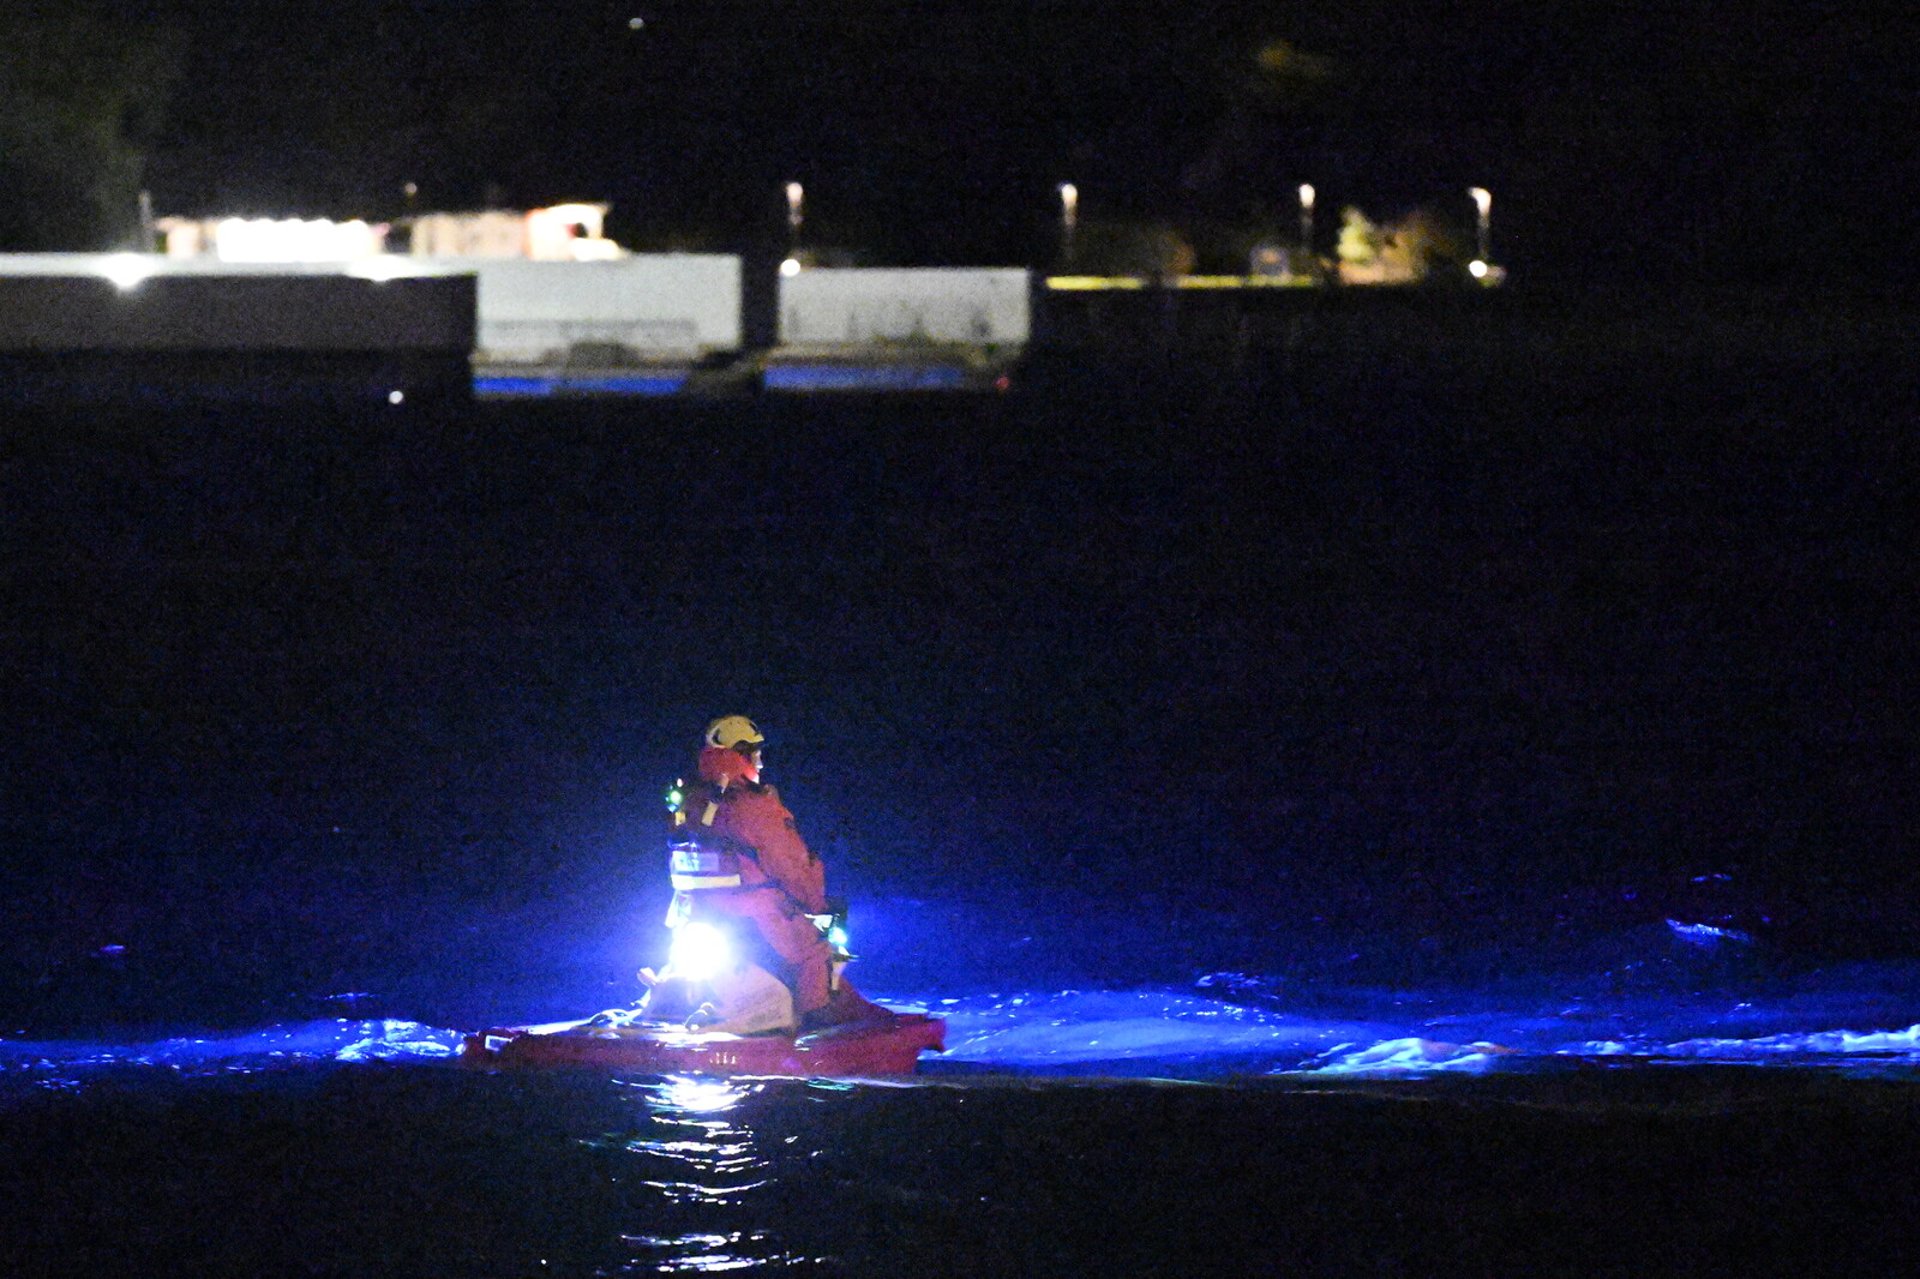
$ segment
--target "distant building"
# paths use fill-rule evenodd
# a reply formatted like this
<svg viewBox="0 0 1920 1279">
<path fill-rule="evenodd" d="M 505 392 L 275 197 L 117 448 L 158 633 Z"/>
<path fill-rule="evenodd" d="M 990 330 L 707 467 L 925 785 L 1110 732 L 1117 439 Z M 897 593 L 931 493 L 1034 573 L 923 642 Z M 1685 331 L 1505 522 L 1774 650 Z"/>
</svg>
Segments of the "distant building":
<svg viewBox="0 0 1920 1279">
<path fill-rule="evenodd" d="M 414 216 L 409 221 L 409 250 L 414 256 L 500 258 L 524 258 L 541 261 L 600 261 L 621 257 L 625 251 L 604 236 L 604 221 L 609 204 L 571 203 L 524 211 L 492 210 L 473 213 L 436 213 Z"/>
<path fill-rule="evenodd" d="M 192 219 L 165 217 L 154 222 L 164 256 L 178 260 L 212 257 L 238 263 L 315 263 L 349 261 L 383 253 L 388 226 L 356 220 L 240 218 Z"/>
<path fill-rule="evenodd" d="M 600 261 L 620 258 L 626 251 L 604 236 L 604 220 L 610 206 L 603 203 L 570 203 L 529 210 L 489 210 L 467 213 L 427 213 L 388 223 L 291 218 L 159 218 L 154 224 L 166 256 L 177 259 L 212 257 L 229 262 L 266 263 L 349 262 L 393 252 L 415 257 Z M 404 247 L 392 243 L 403 231 Z"/>
</svg>

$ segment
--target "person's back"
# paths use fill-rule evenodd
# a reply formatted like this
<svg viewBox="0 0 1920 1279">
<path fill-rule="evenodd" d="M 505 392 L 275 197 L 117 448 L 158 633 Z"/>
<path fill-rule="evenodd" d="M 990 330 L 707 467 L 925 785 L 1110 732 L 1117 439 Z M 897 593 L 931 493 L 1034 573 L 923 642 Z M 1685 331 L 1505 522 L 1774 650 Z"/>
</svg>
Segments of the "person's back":
<svg viewBox="0 0 1920 1279">
<path fill-rule="evenodd" d="M 669 837 L 675 894 L 669 924 L 701 921 L 750 924 L 758 947 L 754 959 L 791 989 L 798 1021 L 840 1020 L 848 1009 L 870 1007 L 836 974 L 835 953 L 814 919 L 829 913 L 823 864 L 807 845 L 776 789 L 761 780 L 764 739 L 755 725 L 743 716 L 725 716 L 709 724 L 697 763 L 695 784 L 684 788 L 670 815 Z"/>
</svg>

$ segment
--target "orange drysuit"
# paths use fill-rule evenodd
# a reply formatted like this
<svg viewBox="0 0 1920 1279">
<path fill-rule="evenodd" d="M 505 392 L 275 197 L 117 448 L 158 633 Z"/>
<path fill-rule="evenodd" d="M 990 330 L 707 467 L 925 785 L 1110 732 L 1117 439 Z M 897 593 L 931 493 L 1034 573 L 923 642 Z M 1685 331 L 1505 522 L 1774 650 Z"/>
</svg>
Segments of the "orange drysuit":
<svg viewBox="0 0 1920 1279">
<path fill-rule="evenodd" d="M 778 961 L 771 968 L 794 992 L 796 1015 L 804 1018 L 832 1001 L 831 947 L 808 915 L 827 913 L 824 866 L 801 838 L 794 819 L 772 786 L 739 781 L 723 786 L 704 781 L 688 787 L 671 817 L 670 844 L 677 913 L 688 919 L 732 918 L 750 922 Z"/>
</svg>

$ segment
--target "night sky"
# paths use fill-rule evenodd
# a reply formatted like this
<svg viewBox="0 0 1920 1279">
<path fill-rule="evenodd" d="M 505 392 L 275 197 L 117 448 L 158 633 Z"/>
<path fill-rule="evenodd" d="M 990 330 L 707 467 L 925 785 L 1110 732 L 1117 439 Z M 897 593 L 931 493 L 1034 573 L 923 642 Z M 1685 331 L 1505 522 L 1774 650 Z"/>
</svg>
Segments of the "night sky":
<svg viewBox="0 0 1920 1279">
<path fill-rule="evenodd" d="M 1380 220 L 1423 207 L 1464 225 L 1468 184 L 1494 189 L 1497 253 L 1533 278 L 1884 281 L 1911 269 L 1895 245 L 1913 169 L 1901 32 L 1857 6 L 1522 6 L 1482 0 L 1464 4 L 1120 4 L 1067 0 L 636 0 L 636 4 L 354 0 L 348 3 L 158 5 L 113 30 L 167 44 L 177 73 L 164 100 L 135 114 L 159 211 L 392 217 L 405 212 L 403 184 L 417 183 L 420 208 L 610 199 L 616 237 L 637 247 L 747 249 L 781 234 L 780 184 L 797 177 L 809 186 L 809 237 L 876 263 L 1020 263 L 1046 255 L 1057 182 L 1078 183 L 1086 220 L 1163 219 L 1182 229 L 1210 267 L 1225 227 L 1292 227 L 1296 184 L 1311 180 L 1329 212 L 1351 202 Z"/>
</svg>

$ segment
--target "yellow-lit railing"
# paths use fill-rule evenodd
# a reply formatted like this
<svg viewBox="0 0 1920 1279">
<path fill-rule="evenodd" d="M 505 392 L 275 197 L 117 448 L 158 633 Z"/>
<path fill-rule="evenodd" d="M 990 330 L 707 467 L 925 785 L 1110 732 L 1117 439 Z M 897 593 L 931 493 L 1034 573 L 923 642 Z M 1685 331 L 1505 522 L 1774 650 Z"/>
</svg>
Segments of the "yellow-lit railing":
<svg viewBox="0 0 1920 1279">
<path fill-rule="evenodd" d="M 1286 276 L 1189 275 L 1173 277 L 1158 282 L 1139 276 L 1056 275 L 1046 277 L 1045 284 L 1049 290 L 1062 292 L 1139 290 L 1152 286 L 1186 289 L 1256 289 L 1298 287 L 1311 287 L 1314 282 L 1309 276 Z"/>
</svg>

